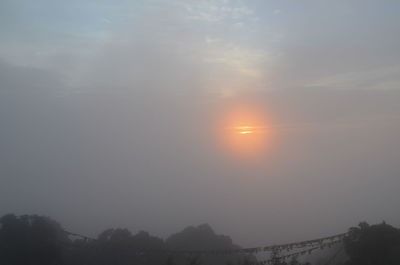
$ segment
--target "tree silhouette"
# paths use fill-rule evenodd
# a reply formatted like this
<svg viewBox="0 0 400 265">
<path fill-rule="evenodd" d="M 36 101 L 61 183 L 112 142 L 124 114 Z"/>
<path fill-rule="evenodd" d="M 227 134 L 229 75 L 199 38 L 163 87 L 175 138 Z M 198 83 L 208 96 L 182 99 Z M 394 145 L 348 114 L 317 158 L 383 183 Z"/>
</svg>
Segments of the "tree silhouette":
<svg viewBox="0 0 400 265">
<path fill-rule="evenodd" d="M 26 215 L 18 217 L 9 213 L 0 219 L 1 228 L 0 231 L 0 264 L 15 265 L 52 265 L 61 264 L 63 256 L 63 244 L 67 243 L 68 239 L 59 224 L 49 218 L 35 215 L 30 216 Z"/>
<path fill-rule="evenodd" d="M 191 256 L 180 254 L 172 255 L 170 251 L 190 250 L 235 250 L 239 249 L 228 236 L 217 235 L 209 225 L 201 225 L 197 227 L 189 227 L 178 233 L 171 236 L 164 241 L 143 231 L 133 234 L 127 229 L 118 228 L 105 230 L 95 239 L 80 238 L 72 240 L 57 222 L 47 217 L 32 215 L 15 216 L 11 213 L 0 218 L 0 265 L 138 265 L 218 265 L 222 264 L 243 265 L 255 264 L 256 260 L 254 256 L 239 253 L 228 255 L 195 255 L 195 251 Z M 345 265 L 400 265 L 400 230 L 384 223 L 372 225 L 363 222 L 357 227 L 349 228 L 349 235 L 345 237 L 344 244 L 349 259 Z M 273 264 L 286 265 L 303 265 L 307 264 L 294 259 L 288 262 L 276 256 Z"/>
<path fill-rule="evenodd" d="M 396 265 L 400 264 L 400 230 L 388 225 L 384 222 L 381 224 L 370 226 L 367 222 L 363 222 L 358 225 L 360 226 L 350 228 L 349 234 L 345 239 L 345 249 L 350 259 L 347 263 L 347 265 Z"/>
</svg>

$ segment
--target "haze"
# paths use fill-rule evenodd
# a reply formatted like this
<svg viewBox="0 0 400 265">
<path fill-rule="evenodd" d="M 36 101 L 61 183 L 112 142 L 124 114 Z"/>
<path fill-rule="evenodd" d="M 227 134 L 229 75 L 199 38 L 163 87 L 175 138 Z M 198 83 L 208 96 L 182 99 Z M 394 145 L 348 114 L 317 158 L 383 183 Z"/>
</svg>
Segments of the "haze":
<svg viewBox="0 0 400 265">
<path fill-rule="evenodd" d="M 344 232 L 361 221 L 376 222 L 386 221 L 396 226 L 400 225 L 399 200 L 400 174 L 400 28 L 399 1 L 340 0 L 334 1 L 249 1 L 219 0 L 189 1 L 178 0 L 124 1 L 99 0 L 93 1 L 1 0 L 0 8 L 0 216 L 7 213 L 48 215 L 59 221 L 69 230 L 94 235 L 108 227 L 126 227 L 134 231 L 144 230 L 165 237 L 190 225 L 208 223 L 219 233 L 230 235 L 234 241 L 243 246 L 287 242 Z M 247 156 L 236 153 L 224 144 L 225 115 L 238 106 L 256 110 L 263 124 L 255 124 L 268 133 L 256 155 Z M 241 123 L 233 126 L 249 126 Z"/>
</svg>

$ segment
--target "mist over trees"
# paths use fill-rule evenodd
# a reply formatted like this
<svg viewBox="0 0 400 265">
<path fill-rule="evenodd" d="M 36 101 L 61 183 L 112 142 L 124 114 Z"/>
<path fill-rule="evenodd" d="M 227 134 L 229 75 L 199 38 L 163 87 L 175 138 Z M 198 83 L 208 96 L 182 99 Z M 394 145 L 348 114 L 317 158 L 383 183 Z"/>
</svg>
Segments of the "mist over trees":
<svg viewBox="0 0 400 265">
<path fill-rule="evenodd" d="M 179 232 L 170 236 L 164 240 L 143 231 L 133 234 L 127 229 L 118 228 L 105 230 L 94 239 L 76 237 L 72 239 L 59 223 L 47 217 L 35 215 L 25 215 L 19 216 L 8 214 L 0 218 L 0 265 L 7 265 L 135 265 L 215 265 L 219 264 L 240 265 L 257 264 L 255 256 L 242 254 L 224 255 L 174 255 L 167 251 L 192 250 L 239 250 L 240 246 L 235 245 L 229 236 L 217 235 L 207 223 L 196 227 L 190 226 Z M 370 225 L 364 222 L 357 227 L 350 228 L 348 234 L 344 240 L 343 246 L 348 257 L 347 261 L 334 261 L 330 256 L 312 264 L 375 265 L 400 265 L 400 230 L 385 223 Z M 294 259 L 288 262 L 277 260 L 274 264 L 311 264 L 307 262 L 302 263 Z"/>
<path fill-rule="evenodd" d="M 227 260 L 223 257 L 204 258 L 196 255 L 177 256 L 168 254 L 165 250 L 186 250 L 237 249 L 240 247 L 235 245 L 229 237 L 215 234 L 211 227 L 206 224 L 195 227 L 189 227 L 171 236 L 165 240 L 151 235 L 143 230 L 134 235 L 127 229 L 118 228 L 114 229 L 108 229 L 99 234 L 96 239 L 74 238 L 68 237 L 68 233 L 55 221 L 47 217 L 32 215 L 15 216 L 11 213 L 0 218 L 0 265 L 54 265 L 58 264 L 71 265 L 107 265 L 111 264 L 118 265 L 138 264 L 153 265 L 207 264 L 212 265 L 227 261 L 256 260 L 240 255 L 234 256 L 231 260 Z"/>
<path fill-rule="evenodd" d="M 370 225 L 363 221 L 358 227 L 354 227 L 349 230 L 349 236 L 345 238 L 345 245 L 346 251 L 350 258 L 346 265 L 384 264 L 387 265 L 396 265 L 400 264 L 400 230 L 384 222 L 376 225 Z"/>
</svg>

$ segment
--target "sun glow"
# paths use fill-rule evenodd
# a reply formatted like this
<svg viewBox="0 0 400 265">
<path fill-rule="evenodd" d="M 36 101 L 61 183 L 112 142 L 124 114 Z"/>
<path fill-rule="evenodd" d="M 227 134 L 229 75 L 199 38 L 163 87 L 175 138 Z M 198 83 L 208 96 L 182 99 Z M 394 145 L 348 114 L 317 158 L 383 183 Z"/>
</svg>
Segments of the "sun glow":
<svg viewBox="0 0 400 265">
<path fill-rule="evenodd" d="M 226 111 L 223 117 L 223 122 L 224 126 L 221 135 L 222 141 L 224 144 L 224 149 L 229 151 L 229 153 L 234 154 L 243 155 L 259 156 L 265 151 L 267 146 L 271 139 L 271 130 L 268 125 L 268 120 L 263 111 L 253 106 L 235 106 Z"/>
<path fill-rule="evenodd" d="M 249 134 L 254 133 L 253 127 L 254 128 L 255 127 L 249 126 L 237 126 L 235 129 L 239 132 L 237 133 L 244 134 Z"/>
</svg>

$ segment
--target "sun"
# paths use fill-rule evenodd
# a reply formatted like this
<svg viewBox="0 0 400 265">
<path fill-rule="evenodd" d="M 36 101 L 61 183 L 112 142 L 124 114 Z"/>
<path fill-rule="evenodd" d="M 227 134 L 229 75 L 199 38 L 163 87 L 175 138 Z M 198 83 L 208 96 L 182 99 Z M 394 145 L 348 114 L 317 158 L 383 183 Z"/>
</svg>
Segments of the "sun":
<svg viewBox="0 0 400 265">
<path fill-rule="evenodd" d="M 250 126 L 237 126 L 236 129 L 237 130 L 239 134 L 244 134 L 242 135 L 250 134 L 254 133 L 254 127 Z"/>
<path fill-rule="evenodd" d="M 265 114 L 262 110 L 251 105 L 241 105 L 239 106 L 234 106 L 228 109 L 223 116 L 222 122 L 223 126 L 220 136 L 225 150 L 232 154 L 249 156 L 247 155 L 256 156 L 260 156 L 265 151 L 267 146 L 271 139 L 271 131 L 268 120 Z"/>
</svg>

